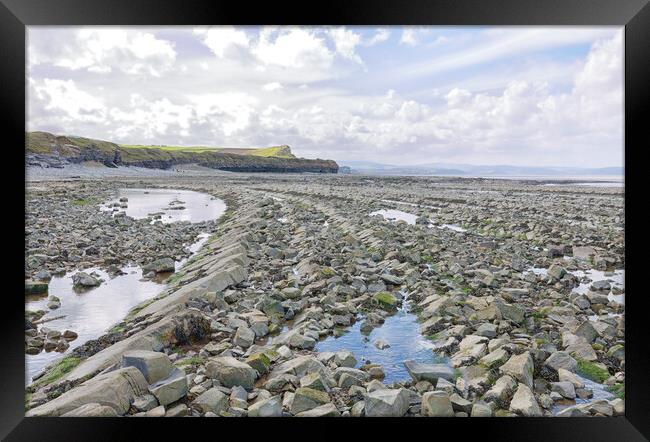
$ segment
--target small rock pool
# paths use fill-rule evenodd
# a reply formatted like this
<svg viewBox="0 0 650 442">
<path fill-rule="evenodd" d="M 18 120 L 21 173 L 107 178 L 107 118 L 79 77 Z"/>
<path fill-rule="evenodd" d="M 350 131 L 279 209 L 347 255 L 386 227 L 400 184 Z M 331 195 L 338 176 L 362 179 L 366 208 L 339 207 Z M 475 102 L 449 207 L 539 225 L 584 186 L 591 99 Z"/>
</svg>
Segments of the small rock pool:
<svg viewBox="0 0 650 442">
<path fill-rule="evenodd" d="M 127 216 L 138 219 L 154 216 L 153 222 L 159 220 L 164 223 L 183 221 L 195 223 L 217 219 L 225 212 L 226 208 L 224 201 L 207 194 L 188 190 L 166 189 L 127 188 L 119 190 L 117 197 L 101 206 L 102 211 L 124 212 Z M 119 201 L 125 199 L 128 201 Z"/>
<path fill-rule="evenodd" d="M 339 337 L 331 336 L 317 343 L 314 350 L 318 352 L 333 352 L 345 350 L 352 352 L 357 360 L 357 368 L 363 365 L 365 361 L 383 366 L 385 374 L 384 383 L 389 384 L 402 381 L 411 381 L 410 376 L 404 365 L 405 361 L 412 360 L 423 363 L 446 363 L 445 357 L 433 353 L 433 343 L 427 340 L 420 332 L 420 326 L 415 315 L 409 312 L 409 302 L 406 298 L 402 305 L 394 315 L 386 317 L 385 322 L 372 330 L 368 336 L 362 334 L 360 330 L 364 318 L 359 318 L 352 326 L 346 329 L 346 333 Z M 385 341 L 390 347 L 381 350 L 375 346 L 375 342 L 379 340 Z"/>
</svg>

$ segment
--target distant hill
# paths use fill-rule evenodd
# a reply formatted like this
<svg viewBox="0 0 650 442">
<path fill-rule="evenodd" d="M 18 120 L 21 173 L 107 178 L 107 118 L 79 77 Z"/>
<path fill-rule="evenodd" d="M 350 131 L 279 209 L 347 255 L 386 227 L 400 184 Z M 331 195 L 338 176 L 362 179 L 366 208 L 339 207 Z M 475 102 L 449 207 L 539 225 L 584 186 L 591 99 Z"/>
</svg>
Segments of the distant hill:
<svg viewBox="0 0 650 442">
<path fill-rule="evenodd" d="M 108 141 L 72 136 L 60 136 L 45 132 L 27 132 L 25 146 L 28 165 L 52 165 L 58 167 L 66 163 L 79 163 L 89 161 L 101 163 L 108 167 L 127 166 L 135 166 L 160 169 L 167 169 L 175 165 L 194 163 L 215 169 L 245 172 L 295 172 L 338 173 L 338 164 L 331 160 L 297 158 L 293 155 L 289 146 L 285 145 L 263 148 L 232 148 L 193 146 L 189 147 L 160 145 L 121 145 Z"/>
<path fill-rule="evenodd" d="M 340 160 L 337 164 L 350 168 L 352 174 L 391 175 L 433 175 L 503 177 L 547 176 L 552 177 L 606 176 L 619 177 L 624 176 L 624 169 L 620 167 L 588 168 L 568 167 L 537 167 L 502 165 L 474 165 L 450 163 L 424 164 L 420 165 L 398 166 L 365 161 L 353 161 Z"/>
</svg>

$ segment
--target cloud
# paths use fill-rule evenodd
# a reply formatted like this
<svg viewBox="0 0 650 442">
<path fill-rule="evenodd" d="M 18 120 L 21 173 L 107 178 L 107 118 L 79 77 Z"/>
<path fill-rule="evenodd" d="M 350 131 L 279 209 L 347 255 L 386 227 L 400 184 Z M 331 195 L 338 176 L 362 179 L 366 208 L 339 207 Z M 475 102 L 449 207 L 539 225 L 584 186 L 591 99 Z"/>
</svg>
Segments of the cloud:
<svg viewBox="0 0 650 442">
<path fill-rule="evenodd" d="M 84 34 L 78 29 L 29 29 L 28 128 L 113 140 L 117 142 L 247 147 L 289 144 L 298 156 L 343 159 L 373 158 L 381 162 L 400 164 L 437 161 L 492 164 L 605 166 L 620 164 L 622 155 L 623 29 L 555 29 L 548 33 L 536 28 L 457 30 L 453 33 L 433 28 L 374 29 L 347 27 L 234 27 L 171 28 L 170 30 L 126 28 L 111 41 L 92 32 Z M 407 50 L 390 32 L 410 33 L 418 50 Z M 87 35 L 87 44 L 80 40 L 80 35 Z"/>
<path fill-rule="evenodd" d="M 328 29 L 330 35 L 334 42 L 337 53 L 345 58 L 360 64 L 362 63 L 361 59 L 358 54 L 355 53 L 355 47 L 361 43 L 361 35 L 343 27 L 337 27 Z"/>
<path fill-rule="evenodd" d="M 400 39 L 400 43 L 410 46 L 417 46 L 425 36 L 431 32 L 431 28 L 423 27 L 407 27 L 403 29 L 402 34 Z"/>
<path fill-rule="evenodd" d="M 42 80 L 29 82 L 35 98 L 43 105 L 43 109 L 47 111 L 52 111 L 62 116 L 64 121 L 74 120 L 85 122 L 101 123 L 105 117 L 106 109 L 102 100 L 93 95 L 79 89 L 73 80 L 60 80 L 47 78 Z"/>
<path fill-rule="evenodd" d="M 176 53 L 171 42 L 157 38 L 151 33 L 147 32 L 128 30 L 123 28 L 98 28 L 92 27 L 73 30 L 64 27 L 63 32 L 69 35 L 64 44 L 58 45 L 47 39 L 52 32 L 47 30 L 43 33 L 37 32 L 37 28 L 28 28 L 28 37 L 30 48 L 28 60 L 31 67 L 46 64 L 73 70 L 85 70 L 95 73 L 109 73 L 116 69 L 129 74 L 148 74 L 159 77 L 164 71 L 171 69 L 176 58 Z"/>
<path fill-rule="evenodd" d="M 273 82 L 262 85 L 264 86 L 261 87 L 266 91 L 272 92 L 273 91 L 281 90 L 284 87 L 278 82 Z"/>
<path fill-rule="evenodd" d="M 245 31 L 237 29 L 231 26 L 213 26 L 207 29 L 203 28 L 194 29 L 194 33 L 202 38 L 203 43 L 219 58 L 225 58 L 227 50 L 240 48 L 247 49 L 250 44 L 250 40 Z"/>
<path fill-rule="evenodd" d="M 285 68 L 301 68 L 312 66 L 323 68 L 330 68 L 334 55 L 327 47 L 324 39 L 320 38 L 311 30 L 298 28 L 281 29 L 267 28 L 260 32 L 259 40 L 252 49 L 252 53 L 265 65 L 273 65 Z"/>
<path fill-rule="evenodd" d="M 389 30 L 385 28 L 378 28 L 373 36 L 370 38 L 362 41 L 362 46 L 369 47 L 382 43 L 388 40 L 391 34 Z"/>
</svg>

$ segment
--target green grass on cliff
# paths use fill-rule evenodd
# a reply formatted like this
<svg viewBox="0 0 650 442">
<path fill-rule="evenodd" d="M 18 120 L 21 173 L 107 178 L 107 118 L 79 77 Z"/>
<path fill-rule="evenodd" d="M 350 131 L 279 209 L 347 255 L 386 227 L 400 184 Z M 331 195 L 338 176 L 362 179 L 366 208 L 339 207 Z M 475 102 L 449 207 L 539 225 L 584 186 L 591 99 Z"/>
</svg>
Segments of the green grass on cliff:
<svg viewBox="0 0 650 442">
<path fill-rule="evenodd" d="M 128 149 L 133 155 L 133 150 L 140 149 L 156 149 L 168 152 L 179 153 L 194 153 L 217 152 L 263 157 L 286 158 L 295 158 L 292 154 L 288 146 L 280 146 L 264 148 L 231 148 L 217 147 L 195 146 L 182 146 L 160 145 L 131 145 L 123 144 L 119 147 Z"/>
<path fill-rule="evenodd" d="M 215 147 L 191 146 L 181 146 L 159 145 L 130 145 L 122 144 L 118 146 L 123 148 L 136 149 L 158 149 L 167 151 L 182 152 L 190 152 L 194 153 L 201 152 L 218 152 L 223 150 L 223 148 Z"/>
</svg>

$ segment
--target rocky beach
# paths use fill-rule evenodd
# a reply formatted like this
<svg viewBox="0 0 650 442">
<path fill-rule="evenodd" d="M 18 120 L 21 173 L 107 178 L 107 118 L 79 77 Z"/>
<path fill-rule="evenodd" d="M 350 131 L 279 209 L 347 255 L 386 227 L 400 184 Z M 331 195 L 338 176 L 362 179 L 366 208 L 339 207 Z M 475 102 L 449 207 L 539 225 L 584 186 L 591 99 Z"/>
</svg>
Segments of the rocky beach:
<svg viewBox="0 0 650 442">
<path fill-rule="evenodd" d="M 623 416 L 625 387 L 624 188 L 588 186 L 565 182 L 550 186 L 545 181 L 439 177 L 397 177 L 330 174 L 253 174 L 198 170 L 165 174 L 156 170 L 121 177 L 113 167 L 107 176 L 66 176 L 35 167 L 26 184 L 25 262 L 26 274 L 25 359 L 53 355 L 37 372 L 29 370 L 25 403 L 27 416 L 353 416 L 499 416 Z M 73 309 L 56 322 L 66 306 L 92 298 L 93 293 L 123 307 L 99 325 L 95 336 L 73 327 Z M 136 212 L 135 188 L 144 196 L 159 192 L 197 192 L 203 204 L 224 204 L 205 218 L 181 218 L 193 209 L 182 193 L 164 202 L 164 210 Z"/>
</svg>

